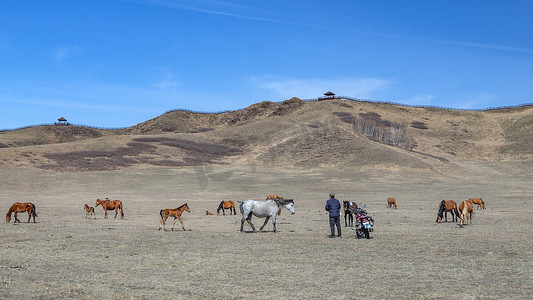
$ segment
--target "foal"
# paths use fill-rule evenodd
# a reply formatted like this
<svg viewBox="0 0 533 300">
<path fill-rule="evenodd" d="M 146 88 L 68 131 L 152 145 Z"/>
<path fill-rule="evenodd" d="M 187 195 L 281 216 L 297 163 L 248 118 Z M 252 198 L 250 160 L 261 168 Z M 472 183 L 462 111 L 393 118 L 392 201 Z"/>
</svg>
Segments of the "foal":
<svg viewBox="0 0 533 300">
<path fill-rule="evenodd" d="M 93 217 L 93 215 L 95 220 L 96 218 L 94 207 L 89 206 L 86 204 L 85 203 L 84 208 L 86 211 L 86 220 L 89 216 L 92 217 Z"/>
<path fill-rule="evenodd" d="M 187 203 L 186 203 L 181 206 L 175 209 L 162 209 L 160 212 L 161 219 L 160 221 L 160 225 L 158 230 L 161 230 L 162 226 L 165 231 L 166 231 L 166 226 L 165 226 L 167 218 L 170 216 L 174 216 L 174 222 L 172 226 L 172 231 L 174 230 L 174 226 L 176 222 L 176 219 L 179 219 L 183 229 L 185 232 L 185 229 L 182 221 L 181 216 L 184 210 L 190 213 L 191 211 Z"/>
</svg>

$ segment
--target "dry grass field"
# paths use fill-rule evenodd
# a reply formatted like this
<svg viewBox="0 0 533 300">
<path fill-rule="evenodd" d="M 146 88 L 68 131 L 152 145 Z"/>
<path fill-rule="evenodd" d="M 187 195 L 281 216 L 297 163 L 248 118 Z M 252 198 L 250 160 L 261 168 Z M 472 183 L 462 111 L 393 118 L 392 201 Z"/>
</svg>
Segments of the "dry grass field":
<svg viewBox="0 0 533 300">
<path fill-rule="evenodd" d="M 454 169 L 443 173 L 419 170 L 376 170 L 321 168 L 268 168 L 260 166 L 235 166 L 135 169 L 112 171 L 71 173 L 9 167 L 0 168 L 0 208 L 5 212 L 14 201 L 30 201 L 37 205 L 37 223 L 26 224 L 27 216 L 19 216 L 23 224 L 1 224 L 0 299 L 201 299 L 206 298 L 363 299 L 530 299 L 533 292 L 533 203 L 533 161 L 491 163 L 456 160 Z M 216 208 L 221 200 L 263 199 L 272 193 L 295 199 L 296 214 L 290 215 L 285 209 L 278 220 L 278 232 L 274 234 L 270 223 L 263 233 L 239 233 L 240 215 L 216 216 Z M 355 240 L 353 231 L 343 227 L 343 238 L 329 239 L 328 217 L 323 208 L 330 191 L 336 192 L 338 199 L 364 203 L 377 222 L 371 240 Z M 465 200 L 470 197 L 483 197 L 487 210 L 475 210 L 473 225 L 460 228 L 453 222 L 435 224 L 438 202 L 443 199 Z M 84 203 L 94 206 L 97 197 L 119 199 L 124 202 L 125 220 L 103 219 L 103 209 L 97 208 L 97 219 L 85 219 Z M 193 212 L 183 215 L 186 231 L 182 231 L 178 222 L 176 231 L 158 231 L 159 209 L 179 206 L 187 201 Z M 393 196 L 398 200 L 399 209 L 387 209 L 386 198 Z M 215 212 L 215 216 L 205 216 L 205 210 Z M 253 224 L 260 225 L 263 220 L 255 218 Z"/>
</svg>

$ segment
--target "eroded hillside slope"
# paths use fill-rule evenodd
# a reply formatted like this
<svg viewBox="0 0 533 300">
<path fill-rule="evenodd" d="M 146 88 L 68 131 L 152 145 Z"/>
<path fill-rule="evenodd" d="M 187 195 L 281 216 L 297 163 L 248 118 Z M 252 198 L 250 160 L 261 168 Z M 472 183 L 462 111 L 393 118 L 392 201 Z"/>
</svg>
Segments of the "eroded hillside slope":
<svg viewBox="0 0 533 300">
<path fill-rule="evenodd" d="M 431 169 L 445 167 L 454 158 L 489 161 L 533 159 L 533 141 L 532 137 L 533 111 L 532 106 L 490 111 L 460 111 L 430 108 L 417 108 L 381 103 L 335 100 L 306 102 L 294 98 L 280 103 L 262 102 L 238 111 L 214 114 L 203 114 L 184 111 L 173 111 L 123 130 L 108 131 L 69 126 L 34 127 L 0 133 L 0 166 L 30 167 L 59 171 L 85 171 L 162 166 L 174 167 L 223 164 L 254 164 L 271 166 L 315 168 L 320 167 L 410 169 Z"/>
</svg>

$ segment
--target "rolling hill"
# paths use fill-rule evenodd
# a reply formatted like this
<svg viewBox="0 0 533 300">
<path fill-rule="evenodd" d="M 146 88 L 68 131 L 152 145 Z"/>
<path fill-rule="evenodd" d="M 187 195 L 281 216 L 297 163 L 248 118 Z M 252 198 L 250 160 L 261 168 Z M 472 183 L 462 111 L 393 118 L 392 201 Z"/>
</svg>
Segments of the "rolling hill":
<svg viewBox="0 0 533 300">
<path fill-rule="evenodd" d="M 240 165 L 251 164 L 285 168 L 296 168 L 425 169 L 451 168 L 454 160 L 496 161 L 511 160 L 528 160 L 533 158 L 533 106 L 480 111 L 463 111 L 433 108 L 421 108 L 373 102 L 340 100 L 308 101 L 293 98 L 280 103 L 260 102 L 241 110 L 214 114 L 175 110 L 125 129 L 109 130 L 75 126 L 39 126 L 0 132 L 0 167 L 24 167 L 58 171 L 91 171 L 160 166 L 179 167 L 206 165 Z"/>
</svg>

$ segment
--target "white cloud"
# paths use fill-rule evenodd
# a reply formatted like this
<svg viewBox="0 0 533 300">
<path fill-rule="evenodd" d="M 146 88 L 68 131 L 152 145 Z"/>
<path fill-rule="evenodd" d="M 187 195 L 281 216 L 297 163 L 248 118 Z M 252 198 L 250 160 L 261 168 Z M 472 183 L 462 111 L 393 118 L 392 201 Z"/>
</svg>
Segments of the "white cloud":
<svg viewBox="0 0 533 300">
<path fill-rule="evenodd" d="M 52 53 L 52 57 L 54 61 L 59 62 L 63 61 L 68 58 L 82 53 L 84 49 L 78 46 L 67 46 L 61 45 L 56 48 Z"/>
<path fill-rule="evenodd" d="M 179 84 L 177 80 L 175 80 L 175 76 L 174 73 L 165 68 L 161 68 L 158 70 L 161 74 L 158 76 L 161 78 L 158 82 L 151 84 L 151 88 L 152 87 L 163 90 L 170 90 L 172 91 L 179 87 Z"/>
<path fill-rule="evenodd" d="M 275 93 L 277 97 L 285 98 L 296 97 L 304 99 L 309 98 L 316 98 L 323 95 L 326 91 L 331 91 L 340 96 L 346 96 L 360 98 L 372 98 L 375 92 L 386 89 L 391 83 L 389 80 L 373 78 L 349 78 L 327 79 L 293 79 L 267 78 L 256 78 L 250 78 L 257 86 Z"/>
</svg>

